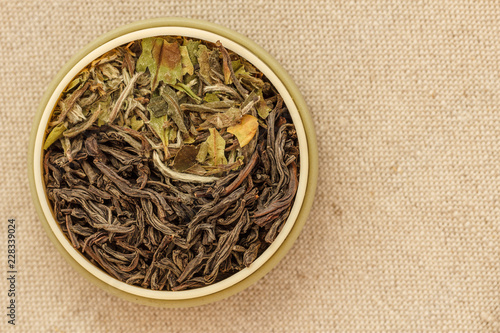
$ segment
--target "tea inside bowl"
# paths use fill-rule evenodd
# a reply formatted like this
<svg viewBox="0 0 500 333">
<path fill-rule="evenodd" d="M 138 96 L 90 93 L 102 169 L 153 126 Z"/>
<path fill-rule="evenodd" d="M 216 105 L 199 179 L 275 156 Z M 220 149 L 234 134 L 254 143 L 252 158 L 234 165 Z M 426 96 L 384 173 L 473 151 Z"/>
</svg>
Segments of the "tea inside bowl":
<svg viewBox="0 0 500 333">
<path fill-rule="evenodd" d="M 92 263 L 116 279 L 127 284 L 153 290 L 179 291 L 211 285 L 251 266 L 278 236 L 292 210 L 299 183 L 300 161 L 299 140 L 293 119 L 280 93 L 267 77 L 249 61 L 224 47 L 220 41 L 214 43 L 194 38 L 171 36 L 154 36 L 126 43 L 103 54 L 86 65 L 64 89 L 50 117 L 43 145 L 43 181 L 54 218 L 72 246 Z"/>
</svg>

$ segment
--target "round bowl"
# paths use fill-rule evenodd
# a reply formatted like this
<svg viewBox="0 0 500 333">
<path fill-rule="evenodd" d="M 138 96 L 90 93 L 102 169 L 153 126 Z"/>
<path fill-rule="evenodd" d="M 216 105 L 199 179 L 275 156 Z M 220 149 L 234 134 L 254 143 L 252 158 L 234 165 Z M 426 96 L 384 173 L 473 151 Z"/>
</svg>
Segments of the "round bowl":
<svg viewBox="0 0 500 333">
<path fill-rule="evenodd" d="M 283 257 L 297 238 L 305 222 L 311 208 L 316 188 L 318 158 L 314 127 L 304 99 L 290 77 L 274 58 L 263 49 L 244 36 L 224 27 L 205 21 L 183 18 L 156 18 L 126 25 L 103 35 L 82 49 L 66 63 L 50 84 L 41 101 L 34 120 L 29 144 L 29 179 L 32 197 L 39 217 L 47 234 L 57 249 L 70 264 L 83 276 L 106 291 L 128 300 L 153 306 L 176 307 L 195 306 L 215 301 L 229 296 L 244 289 L 257 281 L 273 268 Z M 62 92 L 69 82 L 90 62 L 115 47 L 134 40 L 160 35 L 185 36 L 215 42 L 219 39 L 224 46 L 248 60 L 266 76 L 280 93 L 292 117 L 299 138 L 300 168 L 299 186 L 291 212 L 281 231 L 273 243 L 248 267 L 219 282 L 200 288 L 181 291 L 157 291 L 130 285 L 115 279 L 94 265 L 73 247 L 61 230 L 53 216 L 45 190 L 42 174 L 43 156 L 42 145 L 50 116 Z"/>
</svg>

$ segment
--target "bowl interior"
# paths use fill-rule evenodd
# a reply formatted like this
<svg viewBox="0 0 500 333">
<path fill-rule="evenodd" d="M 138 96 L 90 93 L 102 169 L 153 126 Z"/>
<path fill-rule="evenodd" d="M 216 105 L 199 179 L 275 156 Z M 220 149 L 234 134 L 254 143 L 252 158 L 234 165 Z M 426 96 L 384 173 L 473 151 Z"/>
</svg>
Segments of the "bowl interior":
<svg viewBox="0 0 500 333">
<path fill-rule="evenodd" d="M 34 168 L 35 189 L 44 215 L 52 231 L 60 243 L 75 261 L 94 276 L 107 284 L 130 294 L 147 298 L 161 300 L 179 300 L 196 298 L 219 292 L 243 280 L 252 274 L 260 267 L 276 252 L 288 235 L 296 220 L 305 197 L 309 169 L 308 148 L 305 129 L 293 98 L 282 82 L 269 66 L 244 46 L 230 39 L 212 32 L 199 29 L 177 26 L 166 26 L 139 30 L 122 35 L 107 42 L 96 48 L 85 56 L 74 66 L 70 69 L 56 87 L 44 109 L 36 134 L 34 148 Z M 296 129 L 299 143 L 300 159 L 300 174 L 298 188 L 294 203 L 287 220 L 274 242 L 249 266 L 225 279 L 211 285 L 195 289 L 179 291 L 157 291 L 129 285 L 114 278 L 94 265 L 72 246 L 59 227 L 52 214 L 45 191 L 42 172 L 43 158 L 42 149 L 45 131 L 52 112 L 63 90 L 80 71 L 92 61 L 103 54 L 123 44 L 136 40 L 160 35 L 184 36 L 214 42 L 220 40 L 225 47 L 245 58 L 261 71 L 270 81 L 282 97 L 289 111 Z"/>
</svg>

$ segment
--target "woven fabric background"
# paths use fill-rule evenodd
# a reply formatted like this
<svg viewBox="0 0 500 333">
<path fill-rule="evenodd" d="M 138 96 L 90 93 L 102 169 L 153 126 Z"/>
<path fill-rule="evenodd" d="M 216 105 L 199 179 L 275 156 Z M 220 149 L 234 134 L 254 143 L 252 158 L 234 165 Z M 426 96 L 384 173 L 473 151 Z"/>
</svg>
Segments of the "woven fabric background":
<svg viewBox="0 0 500 333">
<path fill-rule="evenodd" d="M 0 215 L 1 219 L 0 254 L 0 332 L 15 331 L 6 322 L 7 291 L 6 272 L 7 217 L 16 218 L 18 226 L 17 332 L 307 332 L 364 331 L 500 331 L 500 5 L 494 1 L 413 1 L 253 0 L 119 1 L 89 0 L 19 1 L 0 0 Z M 105 32 L 132 21 L 160 16 L 183 16 L 208 20 L 241 32 L 268 50 L 291 74 L 306 99 L 316 126 L 320 159 L 319 185 L 313 210 L 299 239 L 279 265 L 259 282 L 235 296 L 210 305 L 186 309 L 157 309 L 130 303 L 110 295 L 85 280 L 64 261 L 45 234 L 31 201 L 27 177 L 27 147 L 32 120 L 44 90 L 60 68 L 76 51 Z"/>
</svg>

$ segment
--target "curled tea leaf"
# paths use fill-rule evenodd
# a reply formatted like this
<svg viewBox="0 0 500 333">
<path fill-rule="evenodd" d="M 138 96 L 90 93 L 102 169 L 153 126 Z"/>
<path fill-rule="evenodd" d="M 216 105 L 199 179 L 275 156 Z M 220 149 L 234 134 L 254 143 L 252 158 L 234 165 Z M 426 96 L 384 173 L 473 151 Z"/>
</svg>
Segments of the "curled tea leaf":
<svg viewBox="0 0 500 333">
<path fill-rule="evenodd" d="M 229 55 L 227 51 L 220 41 L 216 41 L 216 46 L 218 47 L 222 54 L 223 58 L 224 68 L 227 68 L 228 73 L 227 76 L 231 78 L 238 91 L 242 97 L 246 98 L 248 95 L 248 91 L 244 88 L 241 85 L 241 84 L 236 77 L 234 73 Z M 225 76 L 226 78 L 226 73 Z"/>
<path fill-rule="evenodd" d="M 67 114 L 72 108 L 73 106 L 76 102 L 86 91 L 90 86 L 90 82 L 86 82 L 85 84 L 77 89 L 69 96 L 63 101 L 62 102 L 62 109 L 57 119 L 49 123 L 49 126 L 54 126 L 59 124 L 64 121 Z"/>
<path fill-rule="evenodd" d="M 79 134 L 83 132 L 91 126 L 98 118 L 102 110 L 100 106 L 99 104 L 98 108 L 85 123 L 81 123 L 67 130 L 63 133 L 64 136 L 69 138 L 74 137 Z"/>
<path fill-rule="evenodd" d="M 202 99 L 193 92 L 189 86 L 182 83 L 176 83 L 178 84 L 171 86 L 173 87 L 180 91 L 184 92 L 198 103 L 202 102 Z"/>
<path fill-rule="evenodd" d="M 231 107 L 235 104 L 234 102 L 230 101 L 222 101 L 216 100 L 218 101 L 208 102 L 200 105 L 196 104 L 189 104 L 185 103 L 180 105 L 182 111 L 194 111 L 202 113 L 213 113 L 222 112 Z"/>
<path fill-rule="evenodd" d="M 155 150 L 153 153 L 153 161 L 156 167 L 162 174 L 171 179 L 185 182 L 198 183 L 210 183 L 218 180 L 218 177 L 208 176 L 200 176 L 189 174 L 177 172 L 167 167 L 161 160 L 157 152 Z"/>
<path fill-rule="evenodd" d="M 257 102 L 259 101 L 259 95 L 254 91 L 252 91 L 247 97 L 242 104 L 240 108 L 243 115 L 249 113 Z"/>
<path fill-rule="evenodd" d="M 119 77 L 120 75 L 120 71 L 114 66 L 109 63 L 106 63 L 98 67 L 99 68 L 103 75 L 110 79 L 114 79 Z"/>
<path fill-rule="evenodd" d="M 243 262 L 246 267 L 250 266 L 250 265 L 256 258 L 258 254 L 258 251 L 261 245 L 262 244 L 258 241 L 256 241 L 256 242 L 250 245 L 250 246 L 245 252 L 243 256 Z"/>
<path fill-rule="evenodd" d="M 119 111 L 125 99 L 130 93 L 134 87 L 136 81 L 141 74 L 142 73 L 136 73 L 130 80 L 129 82 L 123 91 L 120 95 L 113 108 L 109 116 L 109 122 L 113 122 Z"/>
<path fill-rule="evenodd" d="M 86 119 L 85 115 L 83 114 L 81 106 L 77 103 L 75 103 L 71 110 L 68 112 L 67 117 L 68 121 L 72 124 L 74 124 L 78 122 L 80 122 Z"/>
<path fill-rule="evenodd" d="M 184 133 L 189 133 L 185 125 L 183 118 L 183 114 L 180 107 L 176 93 L 170 87 L 166 87 L 161 94 L 161 96 L 168 104 L 167 113 L 173 120 L 177 126 L 180 131 Z"/>
<path fill-rule="evenodd" d="M 70 82 L 63 92 L 64 93 L 66 93 L 72 90 L 81 84 L 83 84 L 87 81 L 89 77 L 89 73 L 88 69 L 84 69 L 79 76 Z"/>
</svg>

